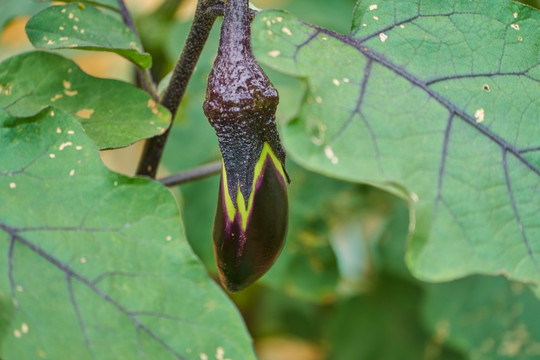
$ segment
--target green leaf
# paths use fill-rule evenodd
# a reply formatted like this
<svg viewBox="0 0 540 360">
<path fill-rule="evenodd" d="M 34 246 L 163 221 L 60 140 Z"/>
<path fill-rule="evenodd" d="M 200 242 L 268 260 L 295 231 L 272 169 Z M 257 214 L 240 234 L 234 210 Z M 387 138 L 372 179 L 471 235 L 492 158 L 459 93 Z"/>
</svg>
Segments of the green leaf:
<svg viewBox="0 0 540 360">
<path fill-rule="evenodd" d="M 283 128 L 283 137 L 288 152 L 303 166 L 330 176 L 372 184 L 411 200 L 416 221 L 407 256 L 408 264 L 417 277 L 434 281 L 449 280 L 472 273 L 504 273 L 515 279 L 538 283 L 540 276 L 540 222 L 538 216 L 540 209 L 540 131 L 536 120 L 540 117 L 540 32 L 540 12 L 511 1 L 423 1 L 396 0 L 382 2 L 360 1 L 357 6 L 351 35 L 341 35 L 306 23 L 284 12 L 266 11 L 259 14 L 253 24 L 254 50 L 260 61 L 282 72 L 307 79 L 308 91 L 298 116 Z"/>
<path fill-rule="evenodd" d="M 202 266 L 193 255 L 184 237 L 176 203 L 168 190 L 156 182 L 141 178 L 129 178 L 109 171 L 100 160 L 98 150 L 85 134 L 79 123 L 60 110 L 47 109 L 31 118 L 13 118 L 0 111 L 0 241 L 0 266 L 3 270 L 0 280 L 0 302 L 2 306 L 0 320 L 0 333 L 0 356 L 4 359 L 31 359 L 36 358 L 69 359 L 190 359 L 213 358 L 214 354 L 237 359 L 254 359 L 249 337 L 239 315 L 225 295 L 206 274 Z"/>
<path fill-rule="evenodd" d="M 86 4 L 89 4 L 95 6 L 101 7 L 112 10 L 119 11 L 119 9 L 118 0 L 59 0 L 56 2 L 73 3 L 81 3 L 86 6 Z"/>
<path fill-rule="evenodd" d="M 66 112 L 80 121 L 88 135 L 102 149 L 126 146 L 138 140 L 163 133 L 168 126 L 171 114 L 163 107 L 157 104 L 147 93 L 121 81 L 95 78 L 86 74 L 72 61 L 56 54 L 41 52 L 29 52 L 7 59 L 0 64 L 0 105 L 14 117 L 25 117 L 34 115 L 50 105 Z"/>
<path fill-rule="evenodd" d="M 143 52 L 140 42 L 130 29 L 119 20 L 105 14 L 90 4 L 83 5 L 78 3 L 74 3 L 66 5 L 49 7 L 34 15 L 28 22 L 26 26 L 26 32 L 33 45 L 42 49 L 74 49 L 108 51 L 116 53 L 133 62 L 143 68 L 151 67 L 152 60 L 149 54 Z"/>
<path fill-rule="evenodd" d="M 503 277 L 472 276 L 467 278 L 445 284 L 439 284 L 427 286 L 427 293 L 423 311 L 426 322 L 440 342 L 447 344 L 467 352 L 470 359 L 482 360 L 513 359 L 534 360 L 540 356 L 540 324 L 537 319 L 539 301 L 526 286 L 522 284 L 508 281 Z"/>
</svg>

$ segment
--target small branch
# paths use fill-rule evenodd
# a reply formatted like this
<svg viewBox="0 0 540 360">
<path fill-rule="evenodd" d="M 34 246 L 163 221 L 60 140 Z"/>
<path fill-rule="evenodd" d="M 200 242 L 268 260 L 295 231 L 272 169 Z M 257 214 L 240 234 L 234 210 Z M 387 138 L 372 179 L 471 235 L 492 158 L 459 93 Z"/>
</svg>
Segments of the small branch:
<svg viewBox="0 0 540 360">
<path fill-rule="evenodd" d="M 143 87 L 145 91 L 151 95 L 154 100 L 157 100 L 158 98 L 156 91 L 156 86 L 149 69 L 143 69 L 136 65 L 136 69 L 140 83 Z M 124 0 L 117 0 L 120 10 L 124 24 L 132 31 L 142 48 L 142 44 L 133 20 L 133 19 L 124 2 Z M 144 51 L 143 49 L 140 50 Z"/>
<path fill-rule="evenodd" d="M 170 187 L 183 184 L 197 180 L 217 174 L 221 171 L 222 163 L 221 161 L 217 161 L 191 170 L 169 176 L 163 178 L 158 180 L 159 182 L 168 187 Z"/>
<path fill-rule="evenodd" d="M 214 9 L 217 4 L 222 2 L 218 0 L 199 0 L 197 6 L 193 22 L 185 44 L 179 59 L 176 65 L 161 104 L 169 110 L 171 114 L 171 124 L 165 133 L 147 140 L 143 152 L 136 174 L 148 176 L 154 178 L 173 122 L 178 108 L 192 74 L 215 21 L 217 16 L 216 11 L 208 11 L 209 8 Z"/>
</svg>

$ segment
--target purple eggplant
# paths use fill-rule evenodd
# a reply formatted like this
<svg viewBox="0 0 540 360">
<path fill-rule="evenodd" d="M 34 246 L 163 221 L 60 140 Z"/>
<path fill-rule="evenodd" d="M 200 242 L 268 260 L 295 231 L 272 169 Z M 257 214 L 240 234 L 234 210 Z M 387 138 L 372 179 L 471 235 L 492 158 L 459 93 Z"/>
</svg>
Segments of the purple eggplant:
<svg viewBox="0 0 540 360">
<path fill-rule="evenodd" d="M 203 107 L 206 116 L 216 132 L 223 159 L 221 180 L 213 233 L 214 250 L 222 284 L 228 291 L 239 291 L 251 284 L 267 272 L 277 258 L 284 244 L 288 220 L 287 183 L 289 179 L 285 169 L 285 153 L 280 141 L 275 122 L 275 114 L 279 99 L 278 94 L 252 55 L 250 40 L 249 0 L 226 0 L 218 54 L 209 77 L 206 98 Z"/>
</svg>

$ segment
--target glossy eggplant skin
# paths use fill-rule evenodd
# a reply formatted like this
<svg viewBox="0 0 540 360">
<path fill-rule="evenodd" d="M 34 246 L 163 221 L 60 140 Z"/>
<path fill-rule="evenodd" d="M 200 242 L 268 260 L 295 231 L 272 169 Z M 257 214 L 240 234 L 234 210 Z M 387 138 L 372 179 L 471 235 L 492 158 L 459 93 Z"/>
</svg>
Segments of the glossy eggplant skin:
<svg viewBox="0 0 540 360">
<path fill-rule="evenodd" d="M 218 53 L 208 80 L 206 99 L 203 106 L 204 112 L 217 135 L 223 159 L 223 168 L 213 232 L 214 250 L 222 284 L 228 291 L 238 291 L 249 285 L 265 273 L 276 260 L 283 246 L 288 222 L 287 186 L 288 178 L 285 168 L 285 153 L 280 141 L 275 122 L 275 114 L 279 100 L 278 93 L 255 60 L 251 52 L 249 6 L 248 0 L 226 0 Z"/>
<path fill-rule="evenodd" d="M 261 158 L 262 168 L 254 182 L 247 208 L 243 209 L 242 203 L 243 199 L 239 193 L 236 206 L 227 195 L 226 172 L 222 173 L 217 207 L 215 216 L 213 232 L 214 251 L 219 271 L 221 282 L 227 290 L 233 292 L 241 290 L 265 274 L 276 260 L 283 247 L 288 223 L 288 204 L 286 186 L 286 179 L 280 163 L 264 152 Z M 231 204 L 235 211 L 231 211 Z"/>
</svg>

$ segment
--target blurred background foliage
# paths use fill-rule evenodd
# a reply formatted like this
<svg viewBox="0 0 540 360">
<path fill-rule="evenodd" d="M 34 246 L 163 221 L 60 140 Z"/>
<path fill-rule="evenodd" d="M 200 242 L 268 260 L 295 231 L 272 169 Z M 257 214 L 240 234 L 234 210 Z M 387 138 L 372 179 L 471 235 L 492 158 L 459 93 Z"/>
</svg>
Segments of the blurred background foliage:
<svg viewBox="0 0 540 360">
<path fill-rule="evenodd" d="M 409 214 L 406 202 L 370 186 L 337 181 L 305 170 L 289 160 L 287 166 L 292 179 L 290 187 L 290 226 L 286 246 L 272 270 L 251 288 L 232 296 L 243 315 L 254 340 L 256 349 L 262 360 L 295 360 L 488 359 L 540 359 L 540 322 L 535 320 L 540 310 L 538 299 L 527 286 L 509 282 L 503 277 L 474 276 L 442 284 L 422 283 L 411 276 L 403 262 L 409 225 Z M 205 119 L 201 106 L 205 95 L 206 79 L 216 52 L 219 36 L 219 22 L 214 28 L 180 107 L 165 152 L 160 175 L 179 172 L 219 159 L 219 152 L 214 132 Z M 155 82 L 164 81 L 163 88 L 182 48 L 196 4 L 195 0 L 134 0 L 126 2 L 134 15 L 145 50 L 152 54 L 154 65 L 152 70 Z M 181 207 L 188 240 L 213 277 L 216 273 L 211 240 L 211 232 L 217 196 L 219 178 L 215 176 L 172 189 Z M 349 31 L 355 0 L 260 0 L 252 3 L 258 8 L 283 8 L 306 21 L 345 34 Z M 23 31 L 30 14 L 47 4 L 28 0 L 0 0 L 0 26 L 3 30 L 0 40 L 0 60 L 32 48 Z M 84 70 L 92 75 L 134 81 L 134 70 L 128 61 L 110 53 L 68 51 L 63 54 L 75 59 Z M 304 96 L 304 80 L 290 78 L 267 69 L 268 75 L 281 94 L 277 120 L 281 124 L 293 118 Z M 142 144 L 136 144 L 128 148 L 103 153 L 103 159 L 113 170 L 133 175 Z M 540 0 L 528 0 L 527 4 L 539 8 Z"/>
</svg>

